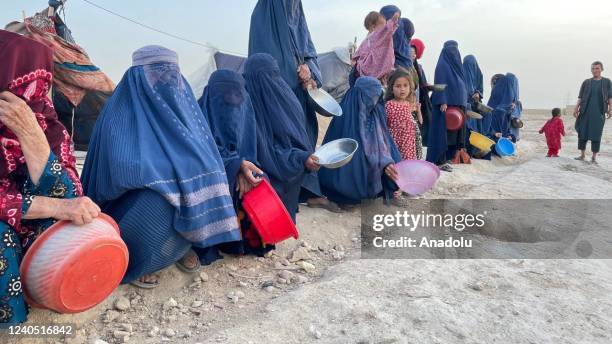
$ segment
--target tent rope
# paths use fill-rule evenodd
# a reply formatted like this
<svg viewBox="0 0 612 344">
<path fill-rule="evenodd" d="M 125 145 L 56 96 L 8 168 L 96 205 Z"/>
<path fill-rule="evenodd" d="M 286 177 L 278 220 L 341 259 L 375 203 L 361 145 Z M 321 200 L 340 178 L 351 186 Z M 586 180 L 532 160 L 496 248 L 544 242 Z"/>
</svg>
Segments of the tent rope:
<svg viewBox="0 0 612 344">
<path fill-rule="evenodd" d="M 88 4 L 101 10 L 137 25 L 150 30 L 185 42 L 196 45 L 211 49 L 217 50 L 221 52 L 239 56 L 245 56 L 245 54 L 237 52 L 221 50 L 208 43 L 202 43 L 170 33 L 140 22 L 125 16 L 101 6 L 89 0 L 81 0 Z"/>
</svg>

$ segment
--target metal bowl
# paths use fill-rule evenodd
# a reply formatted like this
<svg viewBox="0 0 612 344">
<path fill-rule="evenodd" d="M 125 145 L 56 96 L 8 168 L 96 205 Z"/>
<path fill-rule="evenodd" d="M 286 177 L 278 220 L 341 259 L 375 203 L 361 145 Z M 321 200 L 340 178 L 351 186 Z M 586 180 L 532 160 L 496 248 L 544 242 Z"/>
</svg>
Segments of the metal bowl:
<svg viewBox="0 0 612 344">
<path fill-rule="evenodd" d="M 447 85 L 445 84 L 437 84 L 433 85 L 428 85 L 427 88 L 432 91 L 436 92 L 440 92 L 444 91 L 447 87 Z"/>
<path fill-rule="evenodd" d="M 478 112 L 483 113 L 491 113 L 494 109 L 484 104 L 480 103 L 478 103 L 476 109 Z"/>
<path fill-rule="evenodd" d="M 315 107 L 316 112 L 323 116 L 330 117 L 338 116 L 342 116 L 343 112 L 338 102 L 329 94 L 321 88 L 316 89 L 311 87 L 308 91 L 309 98 L 311 105 Z"/>
<path fill-rule="evenodd" d="M 466 111 L 466 115 L 470 118 L 478 120 L 483 119 L 483 116 L 481 114 L 471 111 L 467 110 L 469 111 Z"/>
<path fill-rule="evenodd" d="M 323 167 L 330 169 L 337 169 L 349 163 L 352 159 L 359 146 L 358 142 L 352 139 L 345 138 L 332 141 L 320 147 L 316 150 L 317 151 L 313 154 L 319 158 L 319 164 Z"/>
</svg>

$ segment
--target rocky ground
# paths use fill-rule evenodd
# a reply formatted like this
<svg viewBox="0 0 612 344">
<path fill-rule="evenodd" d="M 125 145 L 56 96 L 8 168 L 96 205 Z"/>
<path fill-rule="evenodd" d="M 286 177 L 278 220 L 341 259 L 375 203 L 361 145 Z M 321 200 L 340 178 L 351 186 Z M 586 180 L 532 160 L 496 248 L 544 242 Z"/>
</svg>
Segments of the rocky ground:
<svg viewBox="0 0 612 344">
<path fill-rule="evenodd" d="M 303 207 L 298 217 L 301 240 L 284 242 L 268 257 L 229 257 L 203 269 L 198 275 L 187 275 L 172 267 L 163 271 L 161 287 L 150 292 L 123 285 L 104 303 L 80 315 L 56 315 L 46 311 L 34 310 L 29 323 L 39 324 L 51 321 L 76 323 L 79 329 L 75 338 L 51 340 L 22 339 L 21 342 L 80 343 L 453 343 L 612 343 L 612 260 L 360 260 L 360 215 L 358 211 L 339 215 Z M 471 166 L 459 166 L 453 174 L 444 174 L 436 187 L 426 198 L 569 198 L 607 199 L 612 193 L 612 154 L 602 154 L 599 167 L 574 161 L 576 138 L 574 132 L 567 137 L 561 159 L 545 159 L 545 143 L 537 131 L 549 115 L 527 114 L 523 139 L 519 145 L 519 157 L 491 162 L 477 161 Z M 603 144 L 603 151 L 612 151 L 612 129 L 608 126 Z M 572 121 L 565 117 L 568 130 Z"/>
</svg>

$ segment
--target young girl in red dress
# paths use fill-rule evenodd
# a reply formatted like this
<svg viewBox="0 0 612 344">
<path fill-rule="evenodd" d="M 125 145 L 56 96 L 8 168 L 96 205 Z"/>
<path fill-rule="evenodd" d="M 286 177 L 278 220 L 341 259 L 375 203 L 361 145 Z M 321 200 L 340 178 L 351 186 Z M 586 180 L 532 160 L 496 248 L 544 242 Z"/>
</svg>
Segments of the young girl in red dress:
<svg viewBox="0 0 612 344">
<path fill-rule="evenodd" d="M 387 121 L 390 132 L 399 150 L 403 160 L 416 160 L 421 158 L 419 153 L 422 151 L 422 147 L 417 147 L 419 140 L 417 140 L 418 128 L 417 120 L 421 124 L 423 121 L 419 103 L 416 101 L 416 97 L 414 89 L 414 83 L 410 74 L 403 69 L 397 69 L 390 77 L 385 98 L 386 102 L 385 106 L 387 114 Z M 417 113 L 416 121 L 413 113 Z"/>
<path fill-rule="evenodd" d="M 558 157 L 559 151 L 561 148 L 561 142 L 562 136 L 565 136 L 564 122 L 561 118 L 561 112 L 559 108 L 552 109 L 552 118 L 548 120 L 539 132 L 540 134 L 544 133 L 546 138 L 548 149 L 547 157 Z"/>
</svg>

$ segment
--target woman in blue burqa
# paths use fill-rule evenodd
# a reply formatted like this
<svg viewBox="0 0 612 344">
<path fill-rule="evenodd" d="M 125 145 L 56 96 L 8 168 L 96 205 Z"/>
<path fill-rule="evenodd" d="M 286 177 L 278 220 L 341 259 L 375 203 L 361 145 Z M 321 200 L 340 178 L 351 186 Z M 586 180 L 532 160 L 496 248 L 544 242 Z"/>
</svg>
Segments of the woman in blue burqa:
<svg viewBox="0 0 612 344">
<path fill-rule="evenodd" d="M 356 205 L 366 199 L 374 199 L 383 195 L 388 201 L 398 188 L 393 180 L 397 180 L 397 173 L 393 164 L 400 161 L 401 157 L 387 127 L 385 107 L 383 103 L 382 88 L 380 81 L 371 77 L 360 77 L 346 95 L 341 104 L 343 111 L 343 116 L 333 118 L 325 137 L 324 143 L 343 138 L 350 138 L 356 140 L 359 145 L 358 150 L 348 164 L 338 169 L 321 169 L 320 175 L 322 190 L 329 199 L 340 204 L 344 207 Z"/>
<path fill-rule="evenodd" d="M 433 109 L 432 120 L 429 128 L 427 156 L 426 160 L 439 166 L 441 170 L 449 172 L 453 170 L 447 162 L 454 157 L 458 149 L 463 148 L 465 143 L 465 127 L 455 131 L 451 131 L 447 130 L 445 112 L 449 106 L 459 107 L 464 111 L 466 110 L 468 97 L 462 61 L 457 41 L 447 41 L 444 46 L 439 58 L 435 71 L 435 84 L 447 84 L 446 90 L 432 93 L 432 101 Z"/>
<path fill-rule="evenodd" d="M 512 110 L 510 118 L 510 131 L 516 140 L 517 142 L 520 138 L 520 127 L 522 126 L 522 122 L 520 121 L 523 109 L 522 106 L 522 102 L 520 101 L 519 80 L 515 75 L 511 73 L 507 73 L 506 76 L 509 80 L 511 86 L 513 102 L 512 103 Z"/>
<path fill-rule="evenodd" d="M 257 124 L 257 161 L 262 169 L 266 174 L 294 221 L 298 208 L 300 189 L 304 178 L 309 171 L 318 171 L 319 167 L 317 158 L 313 155 L 314 147 L 309 139 L 304 126 L 304 113 L 299 101 L 287 83 L 281 76 L 279 65 L 271 55 L 260 53 L 249 57 L 245 65 L 244 77 L 246 81 L 246 87 L 251 99 L 255 113 L 255 120 Z"/>
<path fill-rule="evenodd" d="M 239 254 L 254 254 L 261 255 L 274 247 L 270 245 L 264 246 L 259 235 L 245 215 L 241 202 L 242 196 L 259 184 L 263 175 L 257 160 L 257 128 L 254 110 L 249 96 L 246 91 L 244 78 L 234 71 L 221 69 L 216 71 L 211 75 L 202 95 L 198 102 L 210 128 L 225 167 L 230 190 L 235 208 L 239 218 L 242 237 L 242 241 L 218 245 L 220 249 L 226 253 Z"/>
<path fill-rule="evenodd" d="M 177 53 L 160 46 L 147 46 L 133 53 L 133 65 L 127 71 L 98 118 L 91 140 L 82 178 L 85 193 L 119 224 L 121 235 L 129 250 L 129 265 L 123 283 L 130 282 L 142 288 L 152 288 L 158 285 L 158 278 L 154 273 L 176 262 L 178 267 L 185 272 L 196 272 L 200 266 L 200 260 L 207 262 L 218 257 L 215 246 L 223 243 L 237 241 L 241 238 L 223 163 L 207 123 L 188 84 L 179 71 Z"/>
<path fill-rule="evenodd" d="M 395 56 L 395 67 L 401 67 L 409 71 L 413 66 L 413 62 L 410 53 L 410 40 L 414 33 L 414 26 L 411 21 L 403 17 L 398 23 L 399 27 L 395 32 L 393 37 L 393 41 Z M 386 20 L 390 20 L 394 15 L 394 14 L 399 12 L 401 15 L 401 10 L 396 6 L 392 5 L 388 5 L 381 8 L 380 13 L 384 16 Z"/>
<path fill-rule="evenodd" d="M 474 55 L 468 55 L 464 57 L 463 64 L 465 75 L 466 86 L 467 86 L 468 103 L 473 111 L 476 111 L 478 104 L 483 102 L 484 88 L 484 81 L 482 72 Z M 482 120 L 472 119 L 474 118 L 467 118 L 467 129 L 482 133 Z M 480 113 L 484 118 L 487 114 Z"/>
<path fill-rule="evenodd" d="M 280 74 L 294 92 L 305 114 L 304 125 L 312 147 L 316 147 L 318 136 L 318 123 L 315 109 L 309 104 L 307 89 L 311 87 L 318 88 L 322 86 L 322 79 L 317 59 L 317 53 L 311 38 L 302 6 L 301 0 L 259 0 L 256 5 L 251 17 L 249 41 L 249 56 L 258 53 L 268 53 L 278 62 Z M 311 172 L 304 177 L 300 199 L 307 202 L 309 206 L 323 208 L 331 211 L 338 212 L 339 208 L 322 197 L 317 173 Z"/>
<path fill-rule="evenodd" d="M 487 121 L 483 121 L 483 134 L 486 135 L 496 142 L 502 137 L 507 138 L 516 143 L 516 139 L 511 132 L 510 127 L 511 114 L 513 110 L 513 99 L 512 80 L 504 75 L 496 75 L 491 94 L 487 105 L 494 109 L 485 119 L 490 119 Z M 490 160 L 492 154 L 496 154 L 495 150 L 493 145 L 491 152 L 475 153 L 474 157 Z"/>
</svg>

